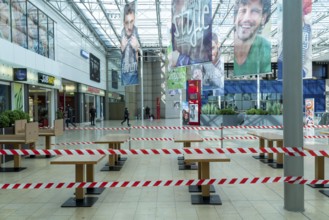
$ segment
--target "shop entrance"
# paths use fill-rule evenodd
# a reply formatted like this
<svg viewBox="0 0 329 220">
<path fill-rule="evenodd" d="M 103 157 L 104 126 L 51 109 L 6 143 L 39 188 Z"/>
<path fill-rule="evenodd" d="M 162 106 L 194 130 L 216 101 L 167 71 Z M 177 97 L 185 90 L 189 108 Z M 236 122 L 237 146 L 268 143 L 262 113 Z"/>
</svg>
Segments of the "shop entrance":
<svg viewBox="0 0 329 220">
<path fill-rule="evenodd" d="M 51 89 L 44 88 L 37 86 L 30 85 L 29 88 L 29 115 L 32 120 L 39 123 L 39 127 L 42 127 L 49 126 L 49 123 L 50 117 L 52 113 L 52 109 L 50 108 L 51 98 Z"/>
</svg>

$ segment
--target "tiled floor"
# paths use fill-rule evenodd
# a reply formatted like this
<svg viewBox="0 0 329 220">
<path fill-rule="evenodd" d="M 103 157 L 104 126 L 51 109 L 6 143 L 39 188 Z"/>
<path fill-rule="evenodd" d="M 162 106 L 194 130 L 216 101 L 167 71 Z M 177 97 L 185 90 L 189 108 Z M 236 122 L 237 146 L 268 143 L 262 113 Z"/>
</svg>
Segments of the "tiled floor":
<svg viewBox="0 0 329 220">
<path fill-rule="evenodd" d="M 190 194 L 186 187 L 113 188 L 105 190 L 92 208 L 61 208 L 61 204 L 74 195 L 74 189 L 30 190 L 0 190 L 0 219 L 100 219 L 113 219 L 120 220 L 139 219 L 143 220 L 152 219 L 186 219 L 190 220 L 197 219 L 253 219 L 329 219 L 329 198 L 322 195 L 315 189 L 305 186 L 305 211 L 300 213 L 286 211 L 283 207 L 283 183 L 277 184 L 231 185 L 215 186 L 216 192 L 221 197 L 223 204 L 219 206 L 201 205 L 191 205 Z M 191 179 L 196 178 L 196 171 L 178 171 L 177 155 L 149 156 L 138 155 L 129 157 L 121 172 L 99 172 L 107 159 L 103 159 L 96 167 L 95 180 L 100 181 Z M 28 168 L 18 173 L 0 173 L 0 183 L 70 182 L 74 181 L 74 166 L 50 165 L 50 159 L 23 159 L 22 164 Z M 273 169 L 245 154 L 226 155 L 231 158 L 231 163 L 211 163 L 211 178 L 217 178 L 283 176 L 283 169 Z M 54 143 L 84 141 L 92 141 L 108 133 L 122 133 L 128 131 L 112 131 L 98 130 L 96 131 L 66 131 L 64 136 L 52 139 Z M 171 141 L 132 141 L 130 144 L 131 148 L 180 148 L 183 144 L 176 144 Z M 131 129 L 131 137 L 171 137 L 180 130 L 155 130 Z M 224 142 L 224 147 L 258 147 L 258 140 L 232 140 Z M 314 179 L 314 157 L 304 157 L 305 178 Z M 159 121 L 145 121 L 143 125 L 161 126 L 179 126 L 179 120 L 161 120 Z M 224 130 L 224 136 L 247 136 L 247 130 L 238 129 Z M 122 127 L 119 121 L 107 121 L 100 123 L 96 123 L 96 127 Z M 202 137 L 220 137 L 220 131 L 198 131 Z M 106 148 L 106 145 L 81 145 L 77 146 L 66 146 L 70 149 L 81 148 Z M 220 146 L 219 142 L 209 141 L 191 146 L 208 147 Z M 316 143 L 328 143 L 328 139 L 315 139 Z M 131 121 L 132 125 L 142 125 L 141 121 Z M 43 139 L 39 138 L 38 148 L 42 148 Z M 89 124 L 81 124 L 80 127 L 90 127 Z M 11 167 L 13 162 L 8 162 L 5 166 Z M 126 143 L 122 148 L 127 149 L 130 145 Z M 328 170 L 328 158 L 326 167 Z M 318 134 L 319 130 L 314 133 Z"/>
</svg>

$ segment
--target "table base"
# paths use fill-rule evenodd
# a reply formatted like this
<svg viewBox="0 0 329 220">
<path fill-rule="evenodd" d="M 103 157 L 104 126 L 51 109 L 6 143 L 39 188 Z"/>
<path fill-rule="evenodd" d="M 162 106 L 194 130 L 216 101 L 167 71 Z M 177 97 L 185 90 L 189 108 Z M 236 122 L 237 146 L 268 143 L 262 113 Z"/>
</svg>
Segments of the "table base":
<svg viewBox="0 0 329 220">
<path fill-rule="evenodd" d="M 125 161 L 119 161 L 115 162 L 115 165 L 114 166 L 118 167 L 122 167 L 125 163 Z M 106 163 L 105 166 L 110 166 L 109 163 Z"/>
<path fill-rule="evenodd" d="M 219 196 L 220 195 L 211 195 L 208 197 L 204 197 L 201 195 L 191 195 L 191 203 L 194 204 L 203 204 L 207 205 L 205 204 L 216 205 L 222 205 L 222 202 Z"/>
<path fill-rule="evenodd" d="M 201 190 L 202 187 L 199 185 L 190 185 L 188 188 L 190 193 L 201 192 L 202 192 L 202 188 Z M 213 185 L 210 185 L 210 193 L 215 193 L 215 189 Z"/>
<path fill-rule="evenodd" d="M 273 163 L 274 164 L 269 164 L 267 165 L 275 169 L 282 169 L 283 168 L 283 164 Z"/>
<path fill-rule="evenodd" d="M 329 190 L 319 190 L 319 192 L 323 194 L 328 197 L 329 197 Z"/>
<path fill-rule="evenodd" d="M 179 170 L 198 170 L 198 166 L 196 165 L 180 165 L 179 168 Z"/>
<path fill-rule="evenodd" d="M 12 168 L 2 168 L 1 166 L 0 171 L 1 172 L 19 172 L 25 169 L 26 169 L 26 167 L 22 167 L 14 168 L 10 167 Z"/>
<path fill-rule="evenodd" d="M 119 156 L 118 160 L 121 161 L 125 161 L 129 158 L 125 157 L 121 157 Z"/>
<path fill-rule="evenodd" d="M 257 156 L 251 156 L 255 159 L 267 159 L 267 156 L 263 155 L 264 156 L 259 155 Z"/>
<path fill-rule="evenodd" d="M 78 200 L 75 198 L 71 198 L 66 201 L 66 202 L 61 205 L 61 207 L 90 207 L 99 199 L 96 197 L 85 197 L 84 199 L 80 199 Z"/>
<path fill-rule="evenodd" d="M 90 195 L 99 195 L 106 189 L 104 188 L 88 188 L 87 187 L 86 192 L 85 194 Z"/>
<path fill-rule="evenodd" d="M 277 162 L 273 159 L 261 159 L 259 160 L 263 163 L 275 163 Z"/>
<path fill-rule="evenodd" d="M 118 166 L 105 166 L 100 170 L 103 171 L 120 171 L 122 167 Z"/>
<path fill-rule="evenodd" d="M 306 184 L 309 186 L 313 188 L 329 188 L 329 184 Z"/>
<path fill-rule="evenodd" d="M 116 167 L 117 166 L 123 166 L 125 163 L 125 161 L 119 161 L 121 160 L 115 162 Z"/>
</svg>

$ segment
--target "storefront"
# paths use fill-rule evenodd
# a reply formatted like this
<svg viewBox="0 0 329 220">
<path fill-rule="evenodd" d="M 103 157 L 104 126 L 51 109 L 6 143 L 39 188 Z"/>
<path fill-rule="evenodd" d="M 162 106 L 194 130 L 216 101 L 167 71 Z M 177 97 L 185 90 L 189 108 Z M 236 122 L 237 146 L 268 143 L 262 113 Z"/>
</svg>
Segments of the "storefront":
<svg viewBox="0 0 329 220">
<path fill-rule="evenodd" d="M 93 105 L 96 109 L 96 120 L 103 120 L 104 118 L 104 109 L 105 95 L 105 91 L 100 89 L 85 85 L 81 84 L 80 83 L 79 89 L 81 101 L 80 104 L 80 109 L 84 109 L 83 110 L 80 114 L 82 121 L 87 122 L 91 121 L 90 120 L 89 110 Z"/>
<path fill-rule="evenodd" d="M 32 120 L 39 123 L 39 127 L 50 126 L 52 121 L 56 118 L 55 113 L 56 115 L 57 98 L 56 94 L 58 89 L 60 89 L 61 85 L 61 80 L 53 76 L 41 73 L 36 73 L 30 72 L 29 77 L 33 79 L 27 81 L 28 85 L 28 104 L 29 114 Z"/>
<path fill-rule="evenodd" d="M 58 102 L 57 111 L 66 112 L 69 105 L 71 107 L 73 116 L 72 118 L 72 122 L 80 122 L 78 104 L 78 92 L 77 94 L 78 88 L 78 84 L 75 82 L 64 79 L 62 79 L 62 86 L 58 93 Z"/>
</svg>

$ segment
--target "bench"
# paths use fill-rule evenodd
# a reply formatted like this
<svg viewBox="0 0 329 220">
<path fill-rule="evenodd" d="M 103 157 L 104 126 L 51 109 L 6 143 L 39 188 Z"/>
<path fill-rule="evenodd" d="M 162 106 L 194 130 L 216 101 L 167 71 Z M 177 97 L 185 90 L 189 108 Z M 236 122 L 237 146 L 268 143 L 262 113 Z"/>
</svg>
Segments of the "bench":
<svg viewBox="0 0 329 220">
<path fill-rule="evenodd" d="M 20 120 L 16 120 L 15 123 L 15 131 L 14 129 L 15 134 L 20 134 L 24 133 L 25 129 L 25 125 L 27 122 L 27 120 L 26 119 L 22 119 Z"/>
<path fill-rule="evenodd" d="M 108 148 L 111 149 L 121 149 L 121 144 L 124 143 L 129 140 L 130 136 L 129 134 L 108 134 L 93 142 L 97 144 L 108 144 Z M 120 171 L 122 167 L 123 163 L 125 159 L 122 158 L 120 162 L 119 155 L 109 155 L 109 160 L 108 165 L 101 169 L 101 171 Z"/>
<path fill-rule="evenodd" d="M 283 135 L 282 133 L 278 133 L 262 132 L 252 131 L 254 132 L 248 132 L 248 134 L 255 136 L 259 138 L 259 148 L 264 148 L 265 146 L 265 140 L 267 140 L 269 148 L 273 148 L 273 142 L 276 141 L 277 143 L 277 147 L 283 147 Z M 258 156 L 254 156 L 255 159 L 260 159 L 260 161 L 264 163 L 268 163 L 270 167 L 275 168 L 283 168 L 283 153 L 278 153 L 277 156 L 277 161 L 275 161 L 273 157 L 273 153 L 269 153 L 267 159 L 266 159 L 264 154 L 262 153 Z"/>
<path fill-rule="evenodd" d="M 209 163 L 212 162 L 230 162 L 230 158 L 228 158 L 224 155 L 206 154 L 184 154 L 185 160 L 185 161 L 190 162 L 197 162 L 198 164 L 198 179 L 209 179 L 210 177 L 210 170 Z M 201 190 L 202 194 L 200 195 L 191 195 L 192 204 L 204 204 L 221 205 L 222 203 L 220 198 L 219 195 L 210 195 L 210 185 L 203 185 L 202 187 L 201 185 Z"/>
<path fill-rule="evenodd" d="M 54 128 L 39 128 L 39 136 L 44 136 L 45 138 L 45 148 L 46 150 L 50 150 L 51 148 L 51 137 L 54 136 L 60 136 L 64 134 L 64 120 L 62 119 L 58 119 L 54 121 Z"/>
<path fill-rule="evenodd" d="M 27 144 L 34 143 L 37 141 L 38 137 L 38 123 L 34 122 L 32 123 L 26 123 L 25 126 L 24 133 L 14 134 L 4 135 L 0 135 L 0 144 L 9 144 L 13 145 L 15 149 L 21 149 L 21 145 L 23 144 Z M 19 155 L 14 155 L 14 167 L 12 168 L 2 168 L 1 167 L 0 172 L 17 172 L 21 170 L 26 169 L 25 167 L 21 167 L 21 156 Z"/>
<path fill-rule="evenodd" d="M 201 136 L 199 134 L 195 133 L 182 133 L 178 134 L 175 134 L 173 137 L 175 143 L 183 143 L 183 147 L 187 147 L 185 148 L 191 147 L 191 143 L 194 142 L 203 142 L 203 140 Z M 177 163 L 181 166 L 179 166 L 179 170 L 195 170 L 198 168 L 192 164 L 189 164 L 184 161 L 184 157 L 178 157 L 179 162 Z"/>
<path fill-rule="evenodd" d="M 55 165 L 75 165 L 75 182 L 94 182 L 94 165 L 95 165 L 104 158 L 104 155 L 79 155 L 73 156 L 61 156 L 54 159 L 50 164 Z M 85 194 L 99 194 L 105 189 L 103 188 L 93 188 L 87 189 L 87 193 L 86 193 L 84 188 L 75 188 L 75 197 L 71 197 L 64 203 L 63 203 L 61 207 L 90 207 L 97 201 L 98 197 L 85 197 Z"/>
<path fill-rule="evenodd" d="M 45 138 L 45 148 L 46 150 L 50 150 L 51 148 L 51 137 L 54 136 L 59 136 L 64 134 L 64 123 L 63 119 L 56 119 L 58 120 L 54 120 L 54 127 L 52 128 L 39 128 L 39 136 L 44 136 Z M 33 143 L 30 145 L 30 149 L 34 150 L 36 147 L 35 143 Z M 18 128 L 17 131 L 22 132 L 24 132 L 25 131 Z M 35 155 L 31 155 L 30 158 L 35 158 Z M 51 157 L 50 155 L 46 155 L 46 158 L 50 158 Z M 15 131 L 16 133 L 16 120 L 15 122 Z M 17 122 L 19 128 L 19 122 L 18 123 Z M 22 120 L 17 120 L 17 121 L 21 121 Z"/>
</svg>

